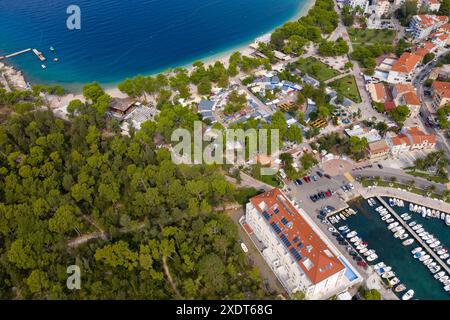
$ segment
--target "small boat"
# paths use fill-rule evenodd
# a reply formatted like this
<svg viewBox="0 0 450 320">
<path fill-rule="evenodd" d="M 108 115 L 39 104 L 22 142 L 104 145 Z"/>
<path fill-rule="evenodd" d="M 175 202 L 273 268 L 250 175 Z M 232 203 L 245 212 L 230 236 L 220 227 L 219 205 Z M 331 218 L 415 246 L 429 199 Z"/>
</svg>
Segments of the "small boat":
<svg viewBox="0 0 450 320">
<path fill-rule="evenodd" d="M 394 290 L 395 290 L 395 292 L 399 293 L 405 290 L 406 290 L 406 286 L 402 284 L 400 284 L 396 286 Z"/>
<path fill-rule="evenodd" d="M 386 223 L 391 223 L 395 221 L 395 219 L 393 218 L 389 218 L 391 219 L 386 220 Z"/>
<path fill-rule="evenodd" d="M 402 219 L 405 221 L 409 221 L 412 217 L 408 215 L 409 216 L 407 216 L 404 218 Z"/>
<path fill-rule="evenodd" d="M 436 240 L 438 241 L 436 241 L 431 244 L 430 243 L 430 248 L 435 248 L 441 244 L 440 241 Z"/>
<path fill-rule="evenodd" d="M 378 257 L 375 253 L 371 254 L 367 259 L 367 261 L 371 262 L 379 258 Z"/>
<path fill-rule="evenodd" d="M 389 266 L 385 267 L 384 267 L 377 269 L 376 268 L 376 272 L 380 275 L 381 275 L 392 270 L 393 269 Z"/>
<path fill-rule="evenodd" d="M 430 255 L 424 255 L 420 257 L 419 260 L 420 261 L 422 262 L 430 258 Z"/>
<path fill-rule="evenodd" d="M 412 211 L 417 212 L 418 210 L 418 205 L 414 205 L 414 210 Z"/>
<path fill-rule="evenodd" d="M 449 251 L 445 248 L 440 250 L 436 253 L 439 255 L 441 255 L 446 253 Z"/>
<path fill-rule="evenodd" d="M 382 278 L 388 279 L 394 277 L 395 277 L 395 273 L 392 271 L 391 271 L 384 273 L 382 276 Z"/>
<path fill-rule="evenodd" d="M 394 236 L 396 238 L 398 238 L 405 233 L 405 229 L 401 229 L 395 233 Z"/>
<path fill-rule="evenodd" d="M 417 247 L 410 252 L 413 254 L 414 254 L 423 250 L 422 247 Z"/>
<path fill-rule="evenodd" d="M 421 252 L 417 252 L 416 255 L 415 253 L 413 257 L 416 259 L 420 258 L 421 257 L 425 254 L 425 251 L 419 251 Z"/>
<path fill-rule="evenodd" d="M 352 238 L 356 236 L 357 234 L 357 232 L 356 231 L 352 231 L 350 232 L 345 236 L 348 238 Z"/>
<path fill-rule="evenodd" d="M 443 212 L 442 211 L 440 219 L 443 220 L 445 220 L 446 214 Z"/>
<path fill-rule="evenodd" d="M 53 60 L 54 62 L 58 62 L 59 60 L 59 58 L 54 58 Z"/>
<path fill-rule="evenodd" d="M 369 205 L 369 206 L 373 207 L 374 203 L 373 204 L 372 199 L 368 199 L 367 201 Z"/>
<path fill-rule="evenodd" d="M 50 51 L 54 52 L 55 50 L 53 46 L 51 46 L 50 49 Z"/>
<path fill-rule="evenodd" d="M 402 242 L 403 246 L 407 246 L 411 245 L 414 241 L 414 240 L 415 239 L 411 238 L 409 239 L 408 239 Z"/>
<path fill-rule="evenodd" d="M 434 275 L 434 278 L 437 279 L 438 279 L 444 276 L 445 275 L 445 271 L 442 271 Z"/>
<path fill-rule="evenodd" d="M 380 262 L 378 263 L 373 267 L 376 269 L 382 268 L 386 266 L 384 262 Z"/>
<path fill-rule="evenodd" d="M 421 224 L 418 224 L 413 227 L 411 228 L 416 231 L 417 230 L 423 227 L 422 226 Z"/>
<path fill-rule="evenodd" d="M 410 227 L 414 227 L 417 223 L 416 221 L 413 221 L 408 224 Z"/>
<path fill-rule="evenodd" d="M 248 249 L 246 245 L 242 242 L 241 241 L 241 246 L 242 250 L 246 253 L 248 253 Z"/>
<path fill-rule="evenodd" d="M 411 289 L 409 290 L 402 296 L 402 300 L 409 300 L 413 297 L 415 292 L 413 292 L 415 291 Z"/>
<path fill-rule="evenodd" d="M 347 227 L 349 226 L 342 226 L 338 228 L 338 230 L 343 231 L 350 229 Z"/>
<path fill-rule="evenodd" d="M 367 247 L 367 245 L 362 243 L 363 244 L 358 245 L 356 248 L 357 250 L 361 250 Z"/>
<path fill-rule="evenodd" d="M 388 280 L 390 284 L 390 285 L 394 286 L 398 284 L 399 282 L 400 284 L 400 280 L 396 277 L 393 278 L 389 280 Z"/>
<path fill-rule="evenodd" d="M 432 260 L 434 259 L 430 258 L 426 260 L 422 263 L 426 266 L 427 266 L 434 261 Z"/>
<path fill-rule="evenodd" d="M 413 207 L 414 207 L 412 203 L 410 203 L 409 206 L 409 211 L 413 211 Z"/>
<path fill-rule="evenodd" d="M 448 258 L 450 255 L 448 253 L 444 253 L 446 254 L 440 255 L 440 259 L 444 260 Z"/>
<path fill-rule="evenodd" d="M 41 68 L 44 69 L 46 69 L 47 68 L 45 64 L 41 64 Z"/>
<path fill-rule="evenodd" d="M 394 199 L 390 198 L 389 199 L 389 205 L 391 206 L 395 206 L 395 202 Z"/>
<path fill-rule="evenodd" d="M 408 216 L 408 213 L 404 213 L 399 216 L 402 218 L 402 219 L 407 216 Z"/>
<path fill-rule="evenodd" d="M 356 236 L 352 238 L 351 237 L 350 242 L 351 242 L 355 243 L 356 242 L 361 239 L 362 238 L 360 238 Z"/>
<path fill-rule="evenodd" d="M 440 282 L 443 283 L 444 283 L 449 280 L 449 276 L 448 275 L 444 275 L 446 276 L 443 276 L 440 278 L 439 279 Z"/>
<path fill-rule="evenodd" d="M 401 240 L 404 240 L 410 236 L 406 233 L 403 233 L 403 234 L 399 236 L 400 241 Z"/>
<path fill-rule="evenodd" d="M 391 218 L 391 214 L 388 214 L 384 216 L 380 219 L 383 221 L 385 221 L 390 218 Z"/>
<path fill-rule="evenodd" d="M 345 221 L 346 220 L 345 216 L 341 213 L 338 215 L 342 218 L 341 219 Z"/>
<path fill-rule="evenodd" d="M 364 253 L 364 256 L 369 256 L 375 253 L 375 250 L 371 249 L 367 251 Z"/>
<path fill-rule="evenodd" d="M 391 230 L 393 228 L 397 227 L 399 224 L 399 222 L 394 222 L 388 225 L 388 229 Z"/>
<path fill-rule="evenodd" d="M 369 250 L 366 248 L 362 248 L 362 249 L 358 251 L 362 254 L 363 254 Z"/>
<path fill-rule="evenodd" d="M 424 228 L 421 228 L 417 230 L 416 233 L 420 233 L 424 232 Z"/>
<path fill-rule="evenodd" d="M 446 292 L 450 291 L 450 285 L 448 285 L 444 287 L 444 289 Z"/>
</svg>

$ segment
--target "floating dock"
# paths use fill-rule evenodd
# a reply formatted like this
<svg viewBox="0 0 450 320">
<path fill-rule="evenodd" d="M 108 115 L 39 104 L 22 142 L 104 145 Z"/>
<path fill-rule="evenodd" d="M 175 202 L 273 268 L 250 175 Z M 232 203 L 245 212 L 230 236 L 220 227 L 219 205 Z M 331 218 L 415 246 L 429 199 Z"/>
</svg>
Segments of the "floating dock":
<svg viewBox="0 0 450 320">
<path fill-rule="evenodd" d="M 381 204 L 388 209 L 390 213 L 394 215 L 403 227 L 408 231 L 411 236 L 415 238 L 418 243 L 432 256 L 447 273 L 448 274 L 450 274 L 450 269 L 448 265 L 443 261 L 440 258 L 434 251 L 434 250 L 429 247 L 428 244 L 419 237 L 414 230 L 413 231 L 406 222 L 379 196 L 376 196 L 377 200 L 380 201 Z"/>
<path fill-rule="evenodd" d="M 36 49 L 32 49 L 33 53 L 42 61 L 46 61 L 46 59 L 43 55 L 42 52 L 41 52 Z"/>
</svg>

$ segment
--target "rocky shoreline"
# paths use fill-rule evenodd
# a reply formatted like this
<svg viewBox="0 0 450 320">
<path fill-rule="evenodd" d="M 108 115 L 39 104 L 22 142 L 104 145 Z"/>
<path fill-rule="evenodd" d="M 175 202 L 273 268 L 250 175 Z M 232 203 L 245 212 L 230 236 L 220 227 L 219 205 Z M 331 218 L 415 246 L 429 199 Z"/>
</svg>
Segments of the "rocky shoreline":
<svg viewBox="0 0 450 320">
<path fill-rule="evenodd" d="M 4 88 L 8 91 L 12 91 L 13 89 L 18 90 L 23 90 L 27 89 L 27 83 L 23 74 L 20 70 L 18 70 L 11 66 L 4 63 L 0 62 L 0 86 Z"/>
</svg>

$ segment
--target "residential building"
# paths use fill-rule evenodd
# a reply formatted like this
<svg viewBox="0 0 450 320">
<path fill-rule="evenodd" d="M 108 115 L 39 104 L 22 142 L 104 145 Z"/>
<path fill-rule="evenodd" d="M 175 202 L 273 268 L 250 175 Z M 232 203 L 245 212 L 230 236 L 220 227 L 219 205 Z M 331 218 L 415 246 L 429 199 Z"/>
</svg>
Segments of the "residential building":
<svg viewBox="0 0 450 320">
<path fill-rule="evenodd" d="M 427 134 L 422 131 L 418 128 L 416 127 L 412 127 L 414 128 L 404 128 L 402 131 L 408 138 L 410 142 L 411 148 L 411 150 L 416 150 L 431 149 L 435 148 L 436 144 L 436 136 L 432 134 Z"/>
<path fill-rule="evenodd" d="M 370 142 L 368 145 L 368 150 L 369 159 L 372 161 L 377 161 L 382 160 L 387 158 L 390 150 L 386 140 L 380 140 L 378 141 Z"/>
<path fill-rule="evenodd" d="M 366 127 L 364 128 L 358 125 L 356 125 L 351 129 L 348 128 L 344 130 L 346 134 L 350 137 L 355 136 L 361 139 L 362 138 L 366 138 L 369 143 L 381 140 L 382 138 L 376 129 L 370 129 Z"/>
<path fill-rule="evenodd" d="M 422 0 L 422 6 L 425 6 L 428 10 L 432 12 L 436 12 L 439 11 L 441 4 L 439 0 Z"/>
<path fill-rule="evenodd" d="M 375 14 L 381 17 L 382 16 L 388 13 L 390 8 L 390 2 L 387 0 L 377 0 L 375 6 Z"/>
<path fill-rule="evenodd" d="M 358 7 L 360 7 L 363 11 L 363 12 L 367 11 L 367 7 L 369 6 L 369 0 L 345 0 L 344 4 L 349 6 L 353 8 L 354 9 Z"/>
<path fill-rule="evenodd" d="M 433 81 L 432 86 L 432 95 L 433 105 L 436 109 L 450 103 L 450 82 Z"/>
<path fill-rule="evenodd" d="M 397 135 L 392 137 L 387 137 L 386 140 L 387 145 L 389 146 L 390 152 L 393 156 L 397 156 L 402 153 L 410 150 L 411 148 L 411 144 L 408 138 L 405 134 L 401 133 Z"/>
<path fill-rule="evenodd" d="M 387 95 L 385 87 L 383 83 L 371 83 L 366 87 L 368 87 L 368 91 L 370 94 L 372 101 L 379 103 L 385 103 L 387 99 Z"/>
<path fill-rule="evenodd" d="M 396 62 L 392 66 L 390 70 L 387 78 L 387 82 L 392 83 L 400 83 L 410 81 L 413 73 L 415 69 L 422 60 L 421 56 L 408 52 L 404 52 Z"/>
<path fill-rule="evenodd" d="M 355 270 L 350 271 L 353 277 L 348 278 L 346 274 L 349 265 L 333 245 L 298 205 L 294 206 L 288 198 L 278 189 L 273 189 L 251 199 L 246 208 L 245 220 L 262 246 L 261 254 L 289 294 L 299 291 L 304 292 L 306 299 L 326 299 L 345 290 L 355 282 L 361 279 Z"/>
<path fill-rule="evenodd" d="M 428 15 L 416 15 L 412 17 L 410 24 L 410 28 L 412 29 L 411 34 L 414 39 L 423 39 L 429 36 L 430 34 L 448 21 L 448 17 L 444 16 L 440 16 L 432 15 L 426 14 Z"/>
<path fill-rule="evenodd" d="M 417 117 L 420 110 L 421 104 L 420 100 L 416 94 L 416 90 L 412 84 L 408 83 L 401 83 L 392 85 L 392 95 L 396 106 L 403 105 L 407 105 L 411 112 L 409 117 Z"/>
</svg>

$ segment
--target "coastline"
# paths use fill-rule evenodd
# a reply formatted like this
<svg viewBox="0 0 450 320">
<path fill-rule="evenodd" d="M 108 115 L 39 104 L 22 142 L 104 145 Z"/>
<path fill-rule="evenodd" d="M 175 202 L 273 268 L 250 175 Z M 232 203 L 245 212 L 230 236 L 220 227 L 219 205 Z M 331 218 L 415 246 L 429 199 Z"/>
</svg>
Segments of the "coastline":
<svg viewBox="0 0 450 320">
<path fill-rule="evenodd" d="M 216 53 L 208 53 L 191 61 L 181 63 L 177 66 L 149 73 L 145 72 L 141 73 L 147 76 L 153 76 L 160 73 L 164 73 L 171 69 L 178 67 L 182 67 L 191 72 L 193 68 L 192 63 L 196 61 L 202 61 L 206 67 L 220 60 L 227 67 L 229 58 L 234 52 L 239 52 L 244 55 L 249 55 L 254 51 L 250 47 L 250 45 L 259 39 L 269 37 L 275 29 L 282 25 L 276 25 L 269 31 L 261 34 L 249 40 L 247 39 L 236 45 L 233 45 Z M 22 89 L 22 84 L 28 82 L 26 74 L 11 64 L 10 64 L 5 61 L 1 61 L 0 66 L 4 64 L 4 68 L 8 68 L 8 75 L 14 75 L 14 78 L 17 78 L 17 83 L 13 84 Z M 316 0 L 307 0 L 300 2 L 292 17 L 284 22 L 294 21 L 307 14 L 310 9 L 314 6 Z M 82 98 L 82 87 L 85 83 L 73 83 L 69 84 L 60 84 L 69 92 L 59 100 L 67 100 L 64 98 L 73 97 L 70 99 L 78 99 Z M 100 83 L 104 88 L 106 93 L 115 98 L 120 98 L 127 97 L 116 86 L 125 79 L 120 79 L 119 81 L 105 84 Z M 21 77 L 16 77 L 18 73 Z M 57 82 L 53 84 L 58 84 Z"/>
</svg>

